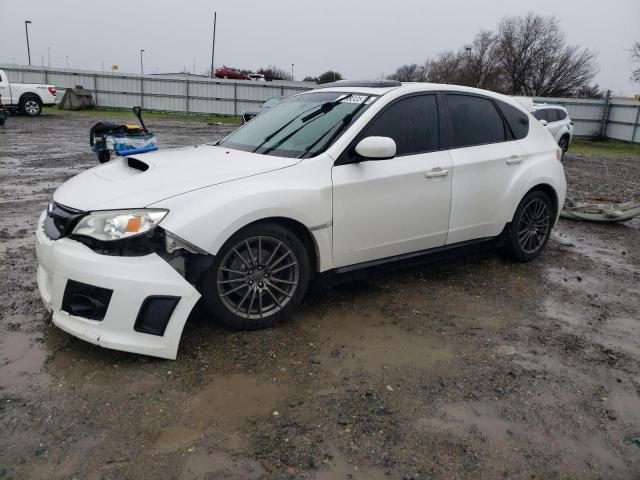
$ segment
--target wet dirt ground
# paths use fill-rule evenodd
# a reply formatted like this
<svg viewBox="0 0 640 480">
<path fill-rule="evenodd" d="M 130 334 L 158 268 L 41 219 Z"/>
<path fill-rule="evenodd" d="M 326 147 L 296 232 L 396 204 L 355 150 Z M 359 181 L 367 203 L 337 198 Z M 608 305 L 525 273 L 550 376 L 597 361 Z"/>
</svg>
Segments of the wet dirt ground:
<svg viewBox="0 0 640 480">
<path fill-rule="evenodd" d="M 292 321 L 270 330 L 237 334 L 220 328 L 197 307 L 188 321 L 176 362 L 99 349 L 53 328 L 37 293 L 33 230 L 37 218 L 58 184 L 98 162 L 88 147 L 88 128 L 107 117 L 45 115 L 36 119 L 11 117 L 0 134 L 0 479 L 388 479 L 640 479 L 640 220 L 618 225 L 597 225 L 561 220 L 543 256 L 529 264 L 512 264 L 490 253 L 370 275 L 365 279 L 311 294 Z M 616 195 L 640 200 L 640 158 L 581 157 L 569 154 L 565 162 L 571 196 Z M 212 141 L 231 129 L 197 122 L 155 119 L 148 122 L 164 147 Z"/>
</svg>

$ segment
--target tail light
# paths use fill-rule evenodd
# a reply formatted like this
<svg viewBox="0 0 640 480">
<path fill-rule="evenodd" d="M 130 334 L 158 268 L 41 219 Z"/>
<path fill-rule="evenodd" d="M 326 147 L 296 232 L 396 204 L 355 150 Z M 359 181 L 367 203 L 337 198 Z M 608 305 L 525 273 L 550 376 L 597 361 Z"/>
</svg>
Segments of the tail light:
<svg viewBox="0 0 640 480">
<path fill-rule="evenodd" d="M 48 87 L 48 90 L 52 96 L 56 96 L 57 95 L 56 88 L 54 87 Z"/>
<path fill-rule="evenodd" d="M 556 157 L 558 161 L 561 161 L 562 159 L 562 149 L 558 147 L 556 150 Z"/>
</svg>

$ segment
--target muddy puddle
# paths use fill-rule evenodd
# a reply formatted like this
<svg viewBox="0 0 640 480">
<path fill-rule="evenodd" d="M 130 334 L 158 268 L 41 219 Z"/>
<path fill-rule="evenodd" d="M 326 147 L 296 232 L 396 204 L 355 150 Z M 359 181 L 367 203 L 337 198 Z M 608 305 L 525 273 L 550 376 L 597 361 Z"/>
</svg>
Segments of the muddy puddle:
<svg viewBox="0 0 640 480">
<path fill-rule="evenodd" d="M 386 313 L 382 310 L 366 308 L 362 310 L 328 311 L 319 316 L 306 315 L 296 319 L 302 327 L 316 334 L 321 348 L 321 352 L 316 361 L 322 360 L 322 366 L 337 376 L 361 371 L 373 375 L 382 374 L 384 370 L 406 367 L 421 369 L 432 369 L 440 365 L 444 367 L 453 354 L 452 347 L 437 337 L 423 336 L 402 328 L 392 314 Z"/>
</svg>

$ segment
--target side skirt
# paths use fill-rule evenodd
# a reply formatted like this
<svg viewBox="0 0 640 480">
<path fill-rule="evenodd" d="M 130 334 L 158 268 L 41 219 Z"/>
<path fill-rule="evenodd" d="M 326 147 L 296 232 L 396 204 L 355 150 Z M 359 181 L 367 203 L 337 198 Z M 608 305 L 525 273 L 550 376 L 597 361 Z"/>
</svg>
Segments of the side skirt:
<svg viewBox="0 0 640 480">
<path fill-rule="evenodd" d="M 312 290 L 328 288 L 343 283 L 360 279 L 373 272 L 380 271 L 386 271 L 410 266 L 430 263 L 476 253 L 490 251 L 503 246 L 503 233 L 507 230 L 508 224 L 501 234 L 496 237 L 481 238 L 409 253 L 341 267 L 321 273 L 315 277 L 311 286 Z"/>
</svg>

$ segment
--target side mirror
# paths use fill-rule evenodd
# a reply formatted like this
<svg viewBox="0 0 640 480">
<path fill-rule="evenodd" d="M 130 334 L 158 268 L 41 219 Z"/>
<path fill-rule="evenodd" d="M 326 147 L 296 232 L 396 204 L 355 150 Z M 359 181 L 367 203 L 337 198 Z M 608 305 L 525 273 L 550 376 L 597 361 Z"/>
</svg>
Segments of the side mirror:
<svg viewBox="0 0 640 480">
<path fill-rule="evenodd" d="M 546 127 L 548 125 L 548 121 L 543 119 L 541 119 L 539 120 L 542 125 Z"/>
<path fill-rule="evenodd" d="M 355 150 L 358 156 L 365 160 L 382 160 L 394 158 L 396 154 L 396 143 L 391 137 L 371 136 L 363 139 L 356 145 Z"/>
</svg>

